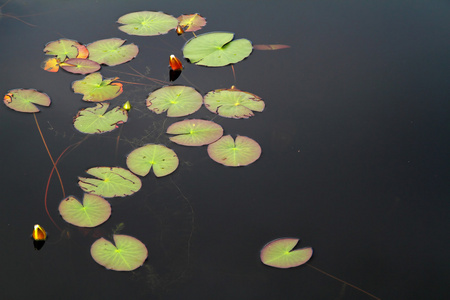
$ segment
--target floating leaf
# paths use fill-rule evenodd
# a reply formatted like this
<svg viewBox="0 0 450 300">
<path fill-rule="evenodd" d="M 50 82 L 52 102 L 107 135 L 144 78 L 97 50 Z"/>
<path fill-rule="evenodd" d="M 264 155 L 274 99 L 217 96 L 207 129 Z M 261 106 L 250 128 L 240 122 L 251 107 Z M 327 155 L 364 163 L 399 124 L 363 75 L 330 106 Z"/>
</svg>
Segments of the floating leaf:
<svg viewBox="0 0 450 300">
<path fill-rule="evenodd" d="M 178 20 L 174 17 L 170 15 L 165 14 L 161 12 L 147 11 L 140 11 L 127 14 L 120 17 L 117 22 L 124 25 L 119 27 L 119 31 L 120 30 L 130 35 L 147 36 L 151 36 L 165 34 L 170 30 L 175 28 L 178 24 Z"/>
<path fill-rule="evenodd" d="M 86 46 L 84 45 L 78 45 L 77 48 L 78 52 L 76 58 L 80 58 L 85 59 L 89 56 L 89 52 Z"/>
<path fill-rule="evenodd" d="M 251 93 L 242 91 L 235 88 L 229 89 L 220 89 L 212 91 L 206 94 L 204 98 L 205 107 L 212 112 L 224 117 L 240 119 L 241 118 L 248 118 L 254 116 L 253 111 L 262 112 L 265 107 L 264 101 L 259 97 Z"/>
<path fill-rule="evenodd" d="M 113 237 L 115 245 L 114 245 L 109 241 L 103 238 L 101 238 L 94 242 L 91 247 L 91 255 L 96 262 L 108 269 L 118 271 L 131 271 L 136 269 L 142 265 L 148 256 L 148 251 L 144 244 L 136 238 L 126 235 L 115 235 Z"/>
<path fill-rule="evenodd" d="M 120 95 L 123 91 L 123 87 L 121 83 L 113 82 L 113 81 L 118 79 L 118 77 L 114 78 L 110 78 L 103 80 L 101 73 L 93 73 L 88 75 L 84 78 L 80 80 L 73 82 L 72 87 L 75 93 L 83 94 L 83 100 L 88 101 L 95 102 L 99 102 L 112 99 Z"/>
<path fill-rule="evenodd" d="M 96 134 L 100 133 L 109 132 L 117 128 L 117 124 L 121 124 L 127 122 L 128 118 L 128 114 L 127 111 L 118 106 L 114 108 L 107 112 L 105 111 L 109 108 L 109 103 L 98 103 L 95 107 L 91 107 L 80 110 L 74 119 L 74 125 L 76 129 L 83 133 L 92 134 Z"/>
<path fill-rule="evenodd" d="M 261 261 L 265 264 L 273 267 L 282 268 L 289 268 L 298 266 L 303 264 L 307 262 L 311 257 L 313 253 L 313 249 L 310 247 L 303 248 L 291 251 L 300 240 L 296 238 L 281 238 L 272 241 L 265 245 L 262 249 L 260 255 Z"/>
<path fill-rule="evenodd" d="M 189 40 L 183 47 L 183 55 L 192 63 L 212 67 L 219 67 L 238 62 L 249 56 L 253 49 L 250 40 L 244 39 L 232 40 L 235 34 L 226 32 L 213 32 L 209 33 L 203 34 Z"/>
<path fill-rule="evenodd" d="M 196 13 L 196 14 L 185 15 L 181 15 L 181 16 L 177 18 L 179 22 L 179 26 L 181 26 L 185 32 L 192 32 L 196 31 L 200 29 L 204 26 L 206 25 L 206 19 L 200 15 Z"/>
<path fill-rule="evenodd" d="M 111 216 L 111 207 L 108 201 L 99 196 L 91 194 L 84 194 L 83 203 L 81 203 L 73 196 L 69 196 L 62 200 L 58 208 L 61 215 L 64 220 L 69 223 L 81 227 L 95 227 L 105 222 Z"/>
<path fill-rule="evenodd" d="M 128 170 L 117 167 L 95 167 L 87 170 L 86 172 L 99 179 L 91 178 L 79 177 L 79 185 L 85 192 L 108 198 L 115 197 L 121 197 L 131 195 L 140 190 L 142 184 L 140 179 Z"/>
<path fill-rule="evenodd" d="M 35 104 L 44 106 L 48 106 L 51 104 L 51 100 L 47 94 L 39 92 L 34 89 L 14 89 L 9 91 L 4 97 L 4 104 L 10 108 L 17 111 L 22 112 L 31 113 L 40 112 L 39 108 L 34 105 Z"/>
<path fill-rule="evenodd" d="M 159 177 L 165 176 L 171 173 L 178 167 L 179 161 L 176 153 L 172 150 L 162 145 L 148 144 L 144 146 L 136 149 L 131 152 L 127 157 L 126 163 L 129 169 L 134 173 L 141 176 L 146 176 L 150 171 L 153 166 L 153 171 L 156 176 Z"/>
<path fill-rule="evenodd" d="M 250 164 L 257 160 L 261 154 L 261 149 L 258 143 L 252 139 L 244 136 L 237 136 L 235 142 L 230 135 L 226 135 L 228 136 L 224 136 L 217 141 L 209 145 L 207 149 L 209 156 L 215 161 L 224 165 L 236 167 L 237 166 L 245 166 Z"/>
<path fill-rule="evenodd" d="M 99 70 L 100 69 L 100 65 L 96 62 L 91 60 L 85 59 L 75 58 L 71 58 L 59 64 L 65 70 L 72 73 L 81 74 L 86 74 L 95 72 Z"/>
<path fill-rule="evenodd" d="M 176 134 L 176 136 L 169 137 L 171 141 L 181 145 L 190 146 L 200 146 L 209 144 L 219 139 L 223 134 L 223 128 L 219 125 L 211 121 L 196 119 L 191 119 L 174 123 L 168 127 L 167 132 L 169 134 Z"/>
<path fill-rule="evenodd" d="M 45 60 L 41 65 L 41 66 L 45 71 L 52 72 L 56 72 L 59 70 L 60 64 L 60 60 L 55 57 Z"/>
<path fill-rule="evenodd" d="M 56 57 L 60 62 L 64 61 L 68 58 L 76 58 L 78 54 L 78 50 L 77 47 L 81 45 L 76 41 L 74 40 L 64 39 L 60 39 L 58 40 L 47 43 L 43 51 L 48 55 L 56 55 Z"/>
<path fill-rule="evenodd" d="M 270 44 L 264 45 L 261 44 L 257 45 L 253 45 L 253 49 L 258 50 L 277 50 L 289 48 L 291 47 L 289 45 L 275 44 Z"/>
<path fill-rule="evenodd" d="M 149 94 L 146 101 L 148 109 L 158 114 L 160 114 L 167 111 L 167 117 L 176 117 L 185 116 L 194 113 L 201 107 L 203 100 L 203 96 L 194 89 L 195 88 L 184 86 L 165 86 Z"/>
<path fill-rule="evenodd" d="M 127 41 L 117 38 L 112 38 L 96 41 L 86 46 L 89 52 L 89 59 L 94 61 L 100 64 L 105 64 L 111 66 L 118 65 L 127 62 L 136 57 L 139 51 L 138 47 L 134 44 L 122 45 Z"/>
</svg>

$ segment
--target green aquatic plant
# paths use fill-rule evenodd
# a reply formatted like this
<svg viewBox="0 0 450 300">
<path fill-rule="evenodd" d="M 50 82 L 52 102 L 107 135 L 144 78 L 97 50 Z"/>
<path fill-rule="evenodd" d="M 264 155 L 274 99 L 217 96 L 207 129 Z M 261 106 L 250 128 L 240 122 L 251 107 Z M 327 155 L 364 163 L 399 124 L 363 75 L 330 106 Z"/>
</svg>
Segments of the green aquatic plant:
<svg viewBox="0 0 450 300">
<path fill-rule="evenodd" d="M 168 127 L 166 133 L 174 135 L 168 138 L 175 143 L 186 146 L 200 146 L 209 144 L 219 139 L 223 134 L 223 128 L 219 125 L 211 121 L 196 119 L 190 119 L 181 121 L 174 123 Z"/>
<path fill-rule="evenodd" d="M 82 203 L 73 196 L 69 196 L 61 201 L 58 209 L 63 219 L 69 223 L 81 227 L 95 227 L 105 222 L 111 216 L 111 206 L 108 201 L 99 196 L 91 194 L 84 194 Z"/>
<path fill-rule="evenodd" d="M 160 114 L 167 111 L 167 117 L 179 117 L 191 114 L 199 110 L 203 103 L 203 96 L 192 87 L 184 86 L 166 86 L 156 90 L 149 94 L 146 100 L 147 108 L 155 113 Z"/>
<path fill-rule="evenodd" d="M 209 145 L 208 146 L 207 151 L 210 158 L 217 162 L 226 166 L 238 167 L 239 166 L 246 166 L 254 162 L 260 157 L 261 153 L 261 148 L 257 142 L 250 138 L 243 136 L 237 136 L 235 140 L 230 136 L 232 135 L 222 136 L 219 140 Z"/>
<path fill-rule="evenodd" d="M 82 100 L 92 102 L 101 102 L 106 100 L 110 100 L 115 98 L 121 94 L 123 90 L 123 86 L 120 82 L 114 82 L 120 78 L 117 77 L 104 79 L 100 73 L 93 73 L 88 75 L 84 78 L 73 82 L 72 87 L 75 93 L 83 94 Z"/>
<path fill-rule="evenodd" d="M 129 169 L 134 173 L 141 176 L 146 176 L 152 168 L 155 176 L 160 177 L 168 175 L 174 171 L 175 171 L 178 166 L 179 162 L 177 155 L 174 151 L 162 145 L 152 144 L 148 144 L 144 146 L 134 150 L 127 156 L 126 163 Z"/>
<path fill-rule="evenodd" d="M 139 51 L 138 47 L 134 44 L 122 45 L 127 41 L 117 38 L 110 38 L 96 41 L 91 43 L 86 46 L 89 52 L 89 59 L 94 61 L 100 64 L 105 64 L 109 66 L 113 66 L 117 65 L 122 64 L 131 60 L 136 57 Z"/>
<path fill-rule="evenodd" d="M 123 25 L 118 28 L 122 31 L 130 35 L 147 36 L 151 36 L 165 34 L 169 31 L 176 28 L 178 24 L 178 20 L 174 17 L 170 15 L 165 14 L 161 12 L 147 11 L 142 11 L 136 12 L 129 13 L 120 17 L 116 22 Z"/>
<path fill-rule="evenodd" d="M 97 103 L 96 107 L 90 107 L 80 110 L 74 119 L 74 127 L 78 130 L 83 133 L 92 134 L 97 134 L 112 131 L 118 127 L 118 124 L 122 124 L 128 121 L 128 114 L 127 110 L 123 109 L 122 107 L 118 106 L 108 111 L 109 103 Z"/>
<path fill-rule="evenodd" d="M 260 254 L 261 261 L 265 264 L 273 267 L 280 268 L 290 268 L 299 266 L 307 262 L 311 257 L 313 253 L 313 249 L 309 247 L 293 250 L 293 249 L 298 243 L 300 239 L 292 238 L 280 238 L 270 242 L 263 247 Z"/>
</svg>

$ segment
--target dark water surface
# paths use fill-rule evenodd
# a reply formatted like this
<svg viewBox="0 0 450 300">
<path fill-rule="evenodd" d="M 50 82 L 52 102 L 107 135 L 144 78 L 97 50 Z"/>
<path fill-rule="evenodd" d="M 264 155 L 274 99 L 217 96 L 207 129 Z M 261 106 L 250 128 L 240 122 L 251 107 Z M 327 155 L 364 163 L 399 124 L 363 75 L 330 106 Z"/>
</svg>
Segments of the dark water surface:
<svg viewBox="0 0 450 300">
<path fill-rule="evenodd" d="M 139 45 L 140 53 L 130 63 L 115 67 L 103 67 L 101 73 L 106 77 L 120 76 L 122 80 L 136 81 L 150 85 L 125 85 L 123 94 L 112 101 L 114 106 L 130 100 L 133 106 L 129 121 L 122 129 L 118 153 L 115 149 L 118 131 L 88 138 L 60 162 L 59 167 L 67 194 L 83 196 L 76 179 L 88 168 L 101 165 L 126 167 L 125 154 L 145 143 L 163 143 L 176 151 L 181 163 L 175 174 L 156 180 L 152 174 L 143 179 L 143 189 L 131 197 L 111 199 L 113 214 L 106 223 L 93 230 L 81 230 L 64 222 L 56 210 L 63 196 L 56 177 L 51 181 L 48 202 L 50 212 L 64 232 L 59 232 L 44 211 L 45 185 L 52 166 L 38 133 L 32 115 L 15 112 L 4 106 L 0 109 L 1 179 L 0 233 L 1 299 L 373 299 L 366 295 L 307 266 L 284 270 L 269 268 L 259 261 L 259 251 L 264 244 L 278 237 L 299 237 L 303 246 L 313 246 L 312 265 L 361 288 L 382 299 L 448 299 L 450 291 L 449 226 L 449 137 L 450 1 L 41 1 L 16 0 L 3 7 L 1 12 L 21 16 L 35 28 L 5 15 L 0 18 L 0 39 L 1 93 L 16 88 L 34 88 L 47 93 L 52 99 L 52 107 L 42 109 L 38 119 L 51 152 L 55 158 L 67 147 L 85 137 L 73 128 L 72 119 L 79 109 L 90 105 L 71 91 L 70 83 L 83 77 L 61 71 L 55 74 L 43 71 L 39 66 L 45 57 L 42 51 L 46 43 L 64 37 L 86 43 L 117 36 Z M 200 32 L 229 31 L 256 44 L 289 44 L 291 49 L 275 51 L 254 51 L 248 59 L 235 65 L 238 88 L 260 95 L 266 101 L 266 110 L 247 120 L 214 119 L 229 134 L 247 135 L 260 143 L 264 153 L 256 163 L 244 168 L 226 168 L 209 159 L 204 148 L 186 148 L 171 143 L 162 131 L 177 120 L 149 112 L 144 105 L 147 94 L 158 87 L 150 81 L 115 72 L 132 72 L 130 66 L 155 78 L 168 80 L 168 55 L 182 56 L 183 38 L 173 33 L 157 37 L 129 36 L 118 30 L 115 21 L 123 14 L 141 10 L 155 10 L 174 15 L 199 12 L 209 20 L 207 26 Z M 107 271 L 90 257 L 90 245 L 100 236 L 108 237 L 119 223 L 126 225 L 121 233 L 134 236 L 144 242 L 150 253 L 145 265 L 133 272 Z M 231 68 L 204 68 L 185 63 L 186 68 L 177 84 L 193 85 L 203 93 L 235 84 Z M 50 237 L 41 251 L 35 251 L 29 237 L 36 222 L 48 230 Z M 210 119 L 214 116 L 203 108 L 192 117 Z"/>
</svg>

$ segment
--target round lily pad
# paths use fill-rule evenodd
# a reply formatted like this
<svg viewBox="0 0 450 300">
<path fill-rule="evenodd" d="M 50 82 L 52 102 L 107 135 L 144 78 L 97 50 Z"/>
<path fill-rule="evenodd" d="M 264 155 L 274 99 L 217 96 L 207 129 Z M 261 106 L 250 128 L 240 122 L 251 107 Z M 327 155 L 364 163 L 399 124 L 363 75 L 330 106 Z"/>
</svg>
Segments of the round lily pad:
<svg viewBox="0 0 450 300">
<path fill-rule="evenodd" d="M 177 117 L 189 115 L 197 111 L 201 106 L 203 102 L 203 98 L 201 94 L 197 92 L 194 88 L 185 86 L 165 86 L 150 93 L 146 100 L 146 104 L 148 109 L 158 114 L 160 114 L 167 111 L 167 117 Z"/>
<path fill-rule="evenodd" d="M 118 29 L 130 35 L 147 36 L 153 36 L 157 35 L 166 34 L 170 30 L 176 28 L 178 24 L 178 20 L 174 17 L 170 15 L 165 14 L 161 12 L 147 11 L 141 11 L 139 12 L 135 12 L 129 13 L 120 17 L 117 22 L 122 25 Z"/>
<path fill-rule="evenodd" d="M 86 74 L 95 72 L 99 70 L 100 66 L 97 62 L 87 59 L 76 58 L 72 58 L 60 63 L 60 67 L 67 71 L 68 72 L 78 74 Z"/>
<path fill-rule="evenodd" d="M 253 117 L 254 115 L 253 111 L 262 112 L 265 107 L 264 101 L 258 96 L 254 94 L 236 89 L 235 87 L 230 89 L 220 89 L 211 91 L 205 95 L 204 99 L 205 107 L 212 112 L 224 117 L 237 119 Z"/>
<path fill-rule="evenodd" d="M 63 219 L 67 222 L 80 227 L 95 227 L 105 222 L 111 216 L 111 207 L 108 201 L 107 201 L 101 197 L 91 194 L 84 194 L 83 203 L 81 203 L 73 196 L 69 196 L 62 200 L 59 206 L 59 211 Z"/>
<path fill-rule="evenodd" d="M 156 176 L 159 177 L 165 176 L 171 173 L 178 167 L 179 161 L 176 153 L 172 150 L 162 145 L 152 144 L 148 144 L 144 146 L 136 149 L 131 152 L 127 157 L 126 163 L 129 169 L 134 173 L 141 176 L 146 176 L 150 171 L 153 166 L 153 171 Z"/>
<path fill-rule="evenodd" d="M 96 167 L 88 169 L 86 172 L 97 178 L 91 178 L 79 177 L 79 182 L 78 183 L 81 188 L 85 192 L 108 198 L 115 197 L 122 197 L 134 194 L 135 192 L 139 191 L 142 185 L 141 180 L 136 175 L 125 169 L 117 167 Z"/>
<path fill-rule="evenodd" d="M 105 64 L 111 66 L 118 65 L 129 61 L 136 57 L 139 51 L 138 47 L 134 44 L 122 45 L 127 41 L 117 38 L 110 38 L 97 41 L 86 46 L 89 52 L 89 59 L 94 61 L 100 64 Z"/>
<path fill-rule="evenodd" d="M 109 103 L 98 103 L 95 107 L 91 107 L 80 110 L 74 119 L 74 127 L 78 130 L 83 133 L 92 134 L 97 134 L 112 131 L 118 127 L 118 125 L 127 122 L 128 118 L 128 112 L 124 109 L 118 106 L 114 108 L 107 112 L 105 111 L 109 108 Z"/>
<path fill-rule="evenodd" d="M 49 106 L 51 104 L 51 100 L 47 94 L 39 92 L 34 89 L 14 89 L 9 91 L 4 97 L 4 104 L 10 108 L 17 111 L 22 112 L 31 113 L 40 112 L 39 108 L 34 104 L 45 106 Z"/>
<path fill-rule="evenodd" d="M 259 158 L 261 154 L 261 149 L 258 143 L 252 139 L 244 136 L 237 136 L 235 141 L 230 135 L 226 135 L 228 136 L 224 136 L 215 142 L 209 145 L 207 149 L 209 157 L 215 161 L 223 165 L 236 167 L 239 166 L 245 166 L 251 164 Z"/>
<path fill-rule="evenodd" d="M 183 47 L 183 55 L 192 63 L 205 66 L 214 67 L 219 67 L 239 62 L 249 56 L 253 50 L 252 43 L 246 39 L 233 40 L 234 34 L 227 32 L 212 32 L 199 35 L 189 40 Z"/>
<path fill-rule="evenodd" d="M 223 134 L 223 128 L 219 125 L 211 121 L 196 119 L 191 119 L 182 121 L 173 124 L 168 127 L 167 132 L 169 134 L 173 134 L 177 136 L 169 137 L 171 141 L 181 145 L 188 146 L 200 146 L 209 144 L 219 139 Z"/>
<path fill-rule="evenodd" d="M 93 102 L 99 102 L 113 99 L 121 94 L 123 90 L 122 84 L 117 82 L 112 82 L 119 78 L 110 78 L 103 80 L 101 73 L 93 73 L 88 75 L 84 78 L 80 80 L 72 82 L 72 88 L 75 93 L 83 94 L 83 100 Z"/>
<path fill-rule="evenodd" d="M 292 250 L 297 244 L 300 240 L 296 238 L 280 238 L 270 242 L 263 247 L 260 254 L 261 261 L 265 264 L 273 267 L 280 268 L 289 268 L 298 266 L 303 264 L 307 262 L 311 257 L 313 253 L 313 249 L 310 247 L 303 248 L 295 250 Z"/>
<path fill-rule="evenodd" d="M 103 238 L 101 238 L 94 242 L 91 247 L 91 255 L 96 262 L 108 269 L 118 271 L 131 271 L 136 269 L 144 263 L 148 256 L 148 251 L 145 245 L 140 241 L 132 236 L 124 235 L 113 235 L 115 245 Z"/>
<path fill-rule="evenodd" d="M 62 62 L 68 58 L 76 58 L 78 54 L 78 48 L 80 45 L 77 41 L 68 39 L 61 39 L 47 43 L 43 51 L 48 55 L 55 55 L 57 59 Z"/>
</svg>

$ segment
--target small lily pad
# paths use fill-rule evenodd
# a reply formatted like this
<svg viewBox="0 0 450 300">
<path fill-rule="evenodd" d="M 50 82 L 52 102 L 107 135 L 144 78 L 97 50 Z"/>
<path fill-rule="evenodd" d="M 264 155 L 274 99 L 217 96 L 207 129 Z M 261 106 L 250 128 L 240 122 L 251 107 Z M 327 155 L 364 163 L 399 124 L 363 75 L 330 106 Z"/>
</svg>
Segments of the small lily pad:
<svg viewBox="0 0 450 300">
<path fill-rule="evenodd" d="M 179 117 L 191 114 L 197 111 L 201 106 L 203 102 L 203 98 L 201 94 L 197 92 L 194 88 L 185 86 L 165 86 L 149 94 L 146 101 L 148 109 L 158 114 L 160 114 L 167 111 L 167 117 Z"/>
<path fill-rule="evenodd" d="M 111 216 L 111 207 L 108 201 L 99 196 L 91 194 L 84 194 L 83 203 L 81 203 L 73 196 L 69 196 L 62 200 L 59 206 L 59 211 L 63 219 L 69 223 L 81 227 L 95 227 L 105 222 Z"/>
<path fill-rule="evenodd" d="M 147 11 L 141 11 L 129 13 L 120 17 L 117 22 L 124 25 L 120 26 L 118 29 L 130 35 L 147 36 L 152 36 L 166 34 L 170 30 L 175 28 L 178 24 L 178 20 L 174 17 L 161 12 Z"/>
<path fill-rule="evenodd" d="M 162 145 L 152 144 L 148 144 L 132 151 L 127 157 L 126 163 L 129 169 L 134 173 L 141 176 L 146 176 L 150 171 L 153 166 L 153 171 L 156 176 L 159 177 L 165 176 L 171 173 L 178 167 L 179 161 L 176 153 L 172 150 Z"/>
<path fill-rule="evenodd" d="M 101 238 L 94 242 L 91 247 L 91 255 L 96 262 L 108 269 L 118 271 L 131 271 L 136 269 L 144 263 L 148 256 L 148 251 L 145 245 L 140 241 L 132 236 L 124 235 L 113 235 L 115 245 L 103 238 Z"/>
<path fill-rule="evenodd" d="M 245 166 L 251 164 L 259 158 L 261 154 L 261 149 L 258 143 L 252 139 L 244 136 L 237 136 L 235 141 L 230 135 L 226 135 L 228 136 L 224 136 L 215 142 L 209 145 L 207 149 L 209 157 L 215 161 L 223 165 L 236 167 L 239 166 Z"/>
<path fill-rule="evenodd" d="M 261 261 L 265 264 L 273 267 L 280 268 L 290 268 L 299 266 L 307 262 L 311 257 L 313 253 L 313 249 L 310 247 L 303 248 L 291 251 L 300 240 L 296 238 L 280 238 L 270 242 L 263 247 L 260 254 Z"/>
<path fill-rule="evenodd" d="M 80 110 L 74 119 L 74 125 L 76 129 L 83 133 L 91 134 L 95 134 L 113 131 L 120 124 L 127 122 L 128 118 L 128 112 L 124 109 L 119 106 L 116 107 L 107 112 L 105 111 L 109 108 L 109 103 L 98 103 L 95 107 L 91 107 Z"/>
<path fill-rule="evenodd" d="M 76 58 L 72 58 L 60 63 L 60 67 L 67 71 L 68 72 L 78 74 L 87 74 L 95 72 L 99 70 L 100 66 L 97 62 L 87 59 Z"/>
<path fill-rule="evenodd" d="M 265 107 L 264 101 L 258 96 L 254 94 L 236 89 L 235 87 L 230 89 L 220 89 L 211 91 L 205 95 L 204 99 L 205 107 L 212 112 L 224 117 L 240 119 L 243 118 L 248 118 L 254 116 L 253 111 L 262 112 Z"/>
<path fill-rule="evenodd" d="M 181 16 L 177 18 L 179 22 L 179 24 L 183 29 L 186 32 L 192 32 L 196 31 L 200 29 L 204 26 L 206 25 L 206 19 L 200 15 L 196 13 L 196 14 L 185 15 L 181 15 Z"/>
<path fill-rule="evenodd" d="M 31 113 L 40 112 L 39 108 L 35 104 L 44 106 L 48 106 L 51 104 L 51 100 L 47 94 L 39 92 L 34 89 L 14 89 L 9 91 L 4 97 L 4 104 L 10 108 L 17 111 L 22 112 Z"/>
<path fill-rule="evenodd" d="M 139 191 L 142 185 L 141 180 L 136 175 L 125 169 L 117 167 L 96 167 L 88 169 L 86 172 L 97 178 L 91 178 L 79 177 L 79 185 L 85 192 L 108 198 L 115 197 L 122 197 L 134 194 L 135 192 Z"/>
<path fill-rule="evenodd" d="M 171 141 L 181 145 L 188 146 L 200 146 L 209 144 L 219 139 L 223 134 L 223 128 L 219 125 L 211 121 L 196 119 L 191 119 L 182 121 L 173 124 L 168 127 L 167 132 L 169 134 L 175 134 L 176 136 L 169 137 Z"/>
<path fill-rule="evenodd" d="M 185 58 L 189 59 L 190 62 L 200 65 L 212 67 L 219 67 L 236 63 L 244 59 L 250 55 L 253 49 L 252 44 L 249 40 L 243 39 L 233 40 L 234 34 L 227 32 L 212 32 L 199 35 L 189 40 L 183 47 L 183 54 Z"/>
<path fill-rule="evenodd" d="M 77 41 L 68 39 L 61 39 L 47 43 L 43 51 L 48 55 L 55 55 L 58 60 L 62 62 L 66 60 L 68 58 L 76 58 L 78 54 L 78 48 L 80 45 Z"/>
<path fill-rule="evenodd" d="M 117 38 L 110 38 L 97 41 L 86 46 L 89 52 L 89 59 L 94 61 L 100 64 L 105 64 L 111 66 L 118 65 L 129 61 L 136 57 L 139 51 L 138 47 L 134 44 L 122 45 L 127 41 Z"/>
<path fill-rule="evenodd" d="M 88 75 L 84 78 L 80 80 L 72 82 L 72 88 L 75 93 L 83 94 L 83 100 L 93 102 L 99 102 L 107 100 L 113 99 L 121 94 L 123 90 L 123 84 L 116 82 L 112 82 L 118 78 L 113 78 L 103 79 L 101 73 L 93 73 Z"/>
</svg>

